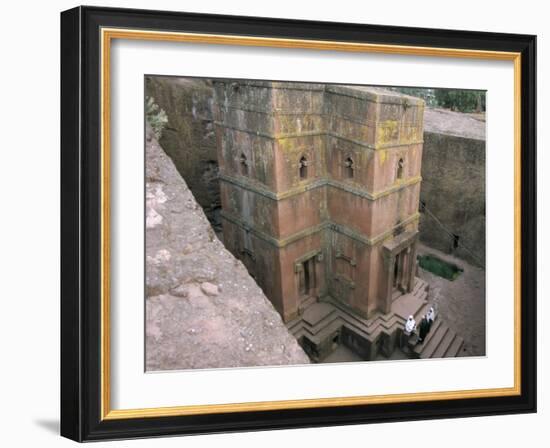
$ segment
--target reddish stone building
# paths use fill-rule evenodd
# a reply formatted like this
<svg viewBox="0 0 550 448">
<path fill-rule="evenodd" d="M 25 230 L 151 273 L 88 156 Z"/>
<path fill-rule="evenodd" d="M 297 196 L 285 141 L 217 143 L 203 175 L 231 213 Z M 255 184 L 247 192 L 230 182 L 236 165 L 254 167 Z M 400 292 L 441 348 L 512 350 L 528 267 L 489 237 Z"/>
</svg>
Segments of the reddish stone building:
<svg viewBox="0 0 550 448">
<path fill-rule="evenodd" d="M 333 339 L 348 337 L 348 344 L 361 346 L 365 357 L 372 359 L 378 351 L 370 348 L 384 334 L 388 352 L 392 350 L 396 330 L 408 313 L 417 313 L 425 303 L 426 285 L 415 279 L 421 172 L 424 100 L 377 88 L 354 86 L 277 82 L 215 80 L 215 112 L 220 178 L 224 243 L 246 266 L 285 321 L 300 338 L 309 324 L 308 337 L 318 352 Z M 408 293 L 412 298 L 416 286 L 424 294 L 416 295 L 417 302 L 396 308 L 396 300 Z M 367 331 L 377 318 L 384 329 L 375 334 Z M 331 326 L 321 322 L 334 313 L 339 315 L 339 321 Z M 358 327 L 346 336 L 343 332 L 354 325 Z"/>
</svg>

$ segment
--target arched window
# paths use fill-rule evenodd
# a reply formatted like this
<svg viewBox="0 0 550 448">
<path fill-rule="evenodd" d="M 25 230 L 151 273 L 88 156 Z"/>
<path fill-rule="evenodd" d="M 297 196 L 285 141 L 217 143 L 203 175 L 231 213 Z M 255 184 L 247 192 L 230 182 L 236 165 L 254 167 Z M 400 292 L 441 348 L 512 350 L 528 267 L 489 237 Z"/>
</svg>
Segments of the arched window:
<svg viewBox="0 0 550 448">
<path fill-rule="evenodd" d="M 345 171 L 345 177 L 348 178 L 353 178 L 354 176 L 354 163 L 352 158 L 351 157 L 347 157 L 344 163 Z"/>
<path fill-rule="evenodd" d="M 304 156 L 303 155 L 300 159 L 299 164 L 299 174 L 301 179 L 304 179 L 308 177 L 308 167 L 309 163 L 306 157 Z"/>
<path fill-rule="evenodd" d="M 401 179 L 403 178 L 403 174 L 404 162 L 402 158 L 400 158 L 397 165 L 397 179 Z"/>
<path fill-rule="evenodd" d="M 242 175 L 248 175 L 248 161 L 246 155 L 243 153 L 240 158 L 240 170 Z"/>
</svg>

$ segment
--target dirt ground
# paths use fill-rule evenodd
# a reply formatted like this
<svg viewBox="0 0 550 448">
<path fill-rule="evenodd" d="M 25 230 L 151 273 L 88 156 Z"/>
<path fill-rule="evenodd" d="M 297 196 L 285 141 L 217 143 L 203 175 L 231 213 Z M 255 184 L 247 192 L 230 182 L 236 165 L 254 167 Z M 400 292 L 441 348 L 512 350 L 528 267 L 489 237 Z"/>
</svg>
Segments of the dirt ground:
<svg viewBox="0 0 550 448">
<path fill-rule="evenodd" d="M 420 244 L 418 248 L 418 255 L 433 254 L 446 261 L 454 263 L 465 270 L 454 281 L 450 281 L 419 268 L 419 277 L 430 283 L 429 301 L 437 304 L 439 313 L 451 328 L 465 339 L 465 356 L 484 356 L 486 352 L 485 344 L 486 330 L 485 270 L 471 265 L 460 259 Z"/>
</svg>

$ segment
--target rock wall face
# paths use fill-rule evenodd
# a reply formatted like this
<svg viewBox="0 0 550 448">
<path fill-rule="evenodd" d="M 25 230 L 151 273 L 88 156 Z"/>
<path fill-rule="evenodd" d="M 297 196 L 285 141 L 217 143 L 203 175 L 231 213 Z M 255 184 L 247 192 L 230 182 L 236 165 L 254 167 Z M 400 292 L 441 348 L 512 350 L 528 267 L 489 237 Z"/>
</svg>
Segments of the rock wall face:
<svg viewBox="0 0 550 448">
<path fill-rule="evenodd" d="M 243 264 L 232 256 L 217 238 L 206 217 L 173 163 L 148 129 L 146 141 L 146 371 L 164 370 L 299 364 L 310 363 L 309 359 L 285 327 L 280 316 L 248 273 Z"/>
<path fill-rule="evenodd" d="M 427 208 L 421 213 L 420 230 L 420 239 L 427 245 L 466 260 L 478 266 L 485 266 L 485 171 L 486 155 L 485 122 L 472 118 L 465 114 L 455 112 L 427 109 L 425 116 L 424 146 L 422 160 L 422 186 L 419 198 Z"/>
<path fill-rule="evenodd" d="M 179 173 L 185 180 L 199 204 L 203 209 L 207 217 L 216 230 L 220 230 L 219 212 L 221 208 L 218 177 L 218 164 L 212 111 L 213 93 L 212 83 L 208 80 L 197 78 L 181 78 L 156 76 L 146 78 L 146 96 L 153 97 L 156 103 L 167 113 L 168 123 L 164 130 L 160 139 L 160 144 L 173 161 Z"/>
</svg>

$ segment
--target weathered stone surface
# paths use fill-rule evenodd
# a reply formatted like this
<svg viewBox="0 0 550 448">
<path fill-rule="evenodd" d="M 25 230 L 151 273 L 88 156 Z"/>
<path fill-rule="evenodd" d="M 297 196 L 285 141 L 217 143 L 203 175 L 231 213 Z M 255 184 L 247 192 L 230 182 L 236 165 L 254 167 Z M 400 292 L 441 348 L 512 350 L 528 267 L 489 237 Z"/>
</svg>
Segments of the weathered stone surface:
<svg viewBox="0 0 550 448">
<path fill-rule="evenodd" d="M 223 229 L 225 246 L 244 263 L 286 322 L 294 320 L 313 302 L 329 296 L 337 299 L 357 313 L 365 317 L 388 308 L 392 299 L 392 287 L 411 289 L 414 260 L 414 233 L 417 229 L 424 100 L 379 88 L 291 83 L 214 80 L 215 98 L 214 106 L 220 171 Z M 408 246 L 393 254 L 396 266 L 385 254 L 384 243 L 404 232 L 409 232 Z"/>
<path fill-rule="evenodd" d="M 203 293 L 209 296 L 216 296 L 219 294 L 219 290 L 218 286 L 209 282 L 203 282 L 201 285 L 201 289 Z"/>
<path fill-rule="evenodd" d="M 480 266 L 485 265 L 485 209 L 485 179 L 486 155 L 485 122 L 465 114 L 443 110 L 433 110 L 427 109 L 425 117 L 424 148 L 422 158 L 422 176 L 423 180 L 420 198 L 426 205 L 427 211 L 421 214 L 420 231 L 420 239 L 429 246 L 454 255 Z M 453 234 L 458 235 L 458 247 L 455 247 Z"/>
<path fill-rule="evenodd" d="M 273 83 L 265 81 L 228 81 L 229 89 L 218 83 L 216 93 L 221 98 L 221 119 L 232 127 L 225 128 L 223 137 L 227 151 L 219 160 L 216 150 L 213 95 L 215 89 L 210 81 L 196 78 L 147 77 L 145 90 L 167 113 L 169 121 L 161 139 L 162 146 L 170 156 L 217 232 L 221 230 L 219 164 L 237 172 L 238 155 L 246 148 L 256 148 L 248 154 L 250 174 L 258 183 L 271 190 L 286 189 L 300 180 L 281 177 L 281 185 L 275 185 L 273 155 L 276 149 L 274 137 L 328 132 L 326 143 L 316 135 L 300 137 L 292 146 L 311 147 L 326 146 L 326 163 L 332 177 L 337 177 L 347 153 L 353 154 L 358 168 L 357 175 L 372 190 L 381 190 L 388 175 L 375 177 L 370 160 L 375 159 L 380 168 L 393 166 L 395 152 L 383 150 L 373 151 L 357 146 L 356 140 L 378 144 L 397 136 L 411 143 L 421 139 L 418 130 L 423 128 L 421 121 L 410 127 L 402 123 L 397 134 L 396 120 L 403 97 L 410 104 L 409 113 L 415 113 L 420 100 L 371 87 L 292 83 Z M 420 228 L 422 240 L 427 244 L 480 265 L 484 264 L 485 226 L 484 168 L 485 122 L 471 115 L 440 109 L 425 109 L 424 114 L 424 151 L 418 150 L 414 164 L 422 165 L 423 184 L 421 198 L 448 229 L 459 236 L 473 251 L 453 247 L 453 237 L 425 215 Z M 257 224 L 263 216 L 267 225 L 274 221 L 263 205 L 257 203 L 253 210 L 264 211 L 254 218 Z M 373 124 L 378 113 L 385 125 L 375 136 Z M 300 154 L 287 151 L 289 164 L 298 165 Z M 324 165 L 319 161 L 311 170 L 323 175 Z M 355 136 L 350 141 L 337 138 L 342 133 Z M 278 120 L 273 120 L 271 103 L 275 104 Z M 324 123 L 324 113 L 332 114 L 331 123 Z M 154 223 L 158 218 L 153 214 L 147 217 L 147 223 Z M 406 117 L 406 123 L 415 122 L 416 116 Z M 254 129 L 255 133 L 243 133 L 241 129 Z M 272 93 L 286 91 L 286 95 Z M 378 109 L 379 101 L 385 106 Z"/>
<path fill-rule="evenodd" d="M 160 143 L 193 193 L 198 203 L 203 209 L 211 223 L 218 230 L 220 225 L 219 216 L 220 204 L 218 174 L 218 165 L 212 111 L 213 89 L 210 81 L 198 78 L 181 78 L 157 76 L 146 78 L 146 95 L 154 98 L 155 102 L 167 113 L 168 123 L 160 139 Z"/>
<path fill-rule="evenodd" d="M 242 263 L 234 258 L 217 238 L 189 189 L 178 173 L 174 165 L 148 129 L 146 148 L 146 370 L 151 371 L 160 370 L 298 364 L 309 363 L 309 359 L 285 327 L 280 316 L 248 273 Z"/>
<path fill-rule="evenodd" d="M 444 109 L 438 109 L 428 108 L 425 110 L 424 123 L 424 131 L 426 132 L 449 135 L 478 140 L 485 140 L 486 130 L 486 125 L 485 120 L 470 114 L 456 112 Z"/>
</svg>

